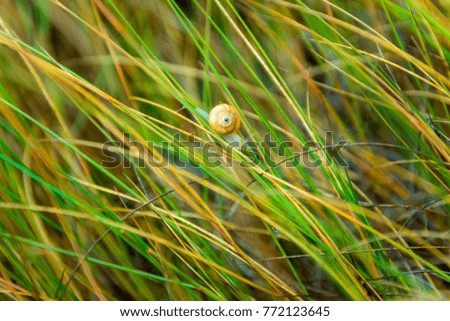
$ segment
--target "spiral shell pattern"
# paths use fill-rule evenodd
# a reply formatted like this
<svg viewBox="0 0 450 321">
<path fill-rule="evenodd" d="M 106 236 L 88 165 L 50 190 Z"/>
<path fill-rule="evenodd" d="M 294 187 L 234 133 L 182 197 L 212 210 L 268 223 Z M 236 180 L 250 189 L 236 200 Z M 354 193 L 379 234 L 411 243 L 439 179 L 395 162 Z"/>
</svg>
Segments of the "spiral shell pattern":
<svg viewBox="0 0 450 321">
<path fill-rule="evenodd" d="M 235 134 L 239 131 L 240 127 L 240 116 L 235 108 L 227 104 L 219 104 L 213 108 L 209 114 L 208 120 L 211 127 L 215 132 L 221 135 Z"/>
</svg>

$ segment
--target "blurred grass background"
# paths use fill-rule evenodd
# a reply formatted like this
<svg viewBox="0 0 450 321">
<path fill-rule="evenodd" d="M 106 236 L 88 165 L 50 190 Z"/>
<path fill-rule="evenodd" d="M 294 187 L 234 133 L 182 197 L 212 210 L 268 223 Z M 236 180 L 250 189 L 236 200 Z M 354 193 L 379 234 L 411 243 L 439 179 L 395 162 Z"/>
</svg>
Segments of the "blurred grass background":
<svg viewBox="0 0 450 321">
<path fill-rule="evenodd" d="M 299 300 L 449 300 L 449 205 L 450 3 L 446 0 L 367 1 L 314 1 L 140 0 L 4 1 L 0 15 L 0 294 L 1 300 Z M 276 143 L 292 142 L 276 150 L 261 142 L 253 151 L 261 162 L 248 168 L 212 167 L 205 155 L 192 147 L 193 136 L 205 143 L 215 140 L 223 141 L 200 116 L 199 109 L 207 111 L 220 102 L 235 105 L 242 119 L 241 138 L 260 143 L 268 132 Z M 315 147 L 304 153 L 316 166 L 301 161 L 286 167 L 294 154 L 308 144 Z M 338 153 L 348 167 L 333 159 L 330 146 L 341 141 L 349 142 Z M 226 151 L 223 159 L 248 162 L 249 154 Z M 104 162 L 121 155 L 125 162 L 113 168 Z M 116 146 L 116 154 L 104 153 L 107 141 Z M 162 158 L 171 159 L 166 166 L 155 166 Z M 140 143 L 146 153 L 132 151 Z M 191 166 L 179 166 L 188 159 Z"/>
</svg>

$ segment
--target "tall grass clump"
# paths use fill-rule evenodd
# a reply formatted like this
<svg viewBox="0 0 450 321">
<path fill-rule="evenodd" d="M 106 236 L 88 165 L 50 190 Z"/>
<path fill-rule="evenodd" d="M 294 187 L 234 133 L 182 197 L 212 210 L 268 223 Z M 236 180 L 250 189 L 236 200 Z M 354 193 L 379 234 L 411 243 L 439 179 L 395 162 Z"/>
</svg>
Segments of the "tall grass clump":
<svg viewBox="0 0 450 321">
<path fill-rule="evenodd" d="M 450 7 L 445 0 L 282 1 L 180 0 L 154 1 L 70 0 L 3 1 L 0 22 L 0 299 L 5 300 L 449 300 L 449 205 Z M 234 143 L 214 131 L 205 117 L 213 106 L 223 103 L 236 107 L 241 126 Z"/>
</svg>

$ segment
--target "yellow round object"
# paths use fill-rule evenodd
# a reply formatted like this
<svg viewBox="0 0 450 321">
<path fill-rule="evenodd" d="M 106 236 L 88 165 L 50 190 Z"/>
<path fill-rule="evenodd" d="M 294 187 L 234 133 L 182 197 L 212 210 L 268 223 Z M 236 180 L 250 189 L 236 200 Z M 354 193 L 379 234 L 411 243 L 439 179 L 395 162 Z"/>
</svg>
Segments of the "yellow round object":
<svg viewBox="0 0 450 321">
<path fill-rule="evenodd" d="M 235 134 L 239 131 L 240 125 L 240 116 L 235 108 L 230 105 L 226 104 L 219 104 L 213 108 L 209 114 L 208 120 L 211 127 L 215 132 L 222 135 L 231 134 Z"/>
</svg>

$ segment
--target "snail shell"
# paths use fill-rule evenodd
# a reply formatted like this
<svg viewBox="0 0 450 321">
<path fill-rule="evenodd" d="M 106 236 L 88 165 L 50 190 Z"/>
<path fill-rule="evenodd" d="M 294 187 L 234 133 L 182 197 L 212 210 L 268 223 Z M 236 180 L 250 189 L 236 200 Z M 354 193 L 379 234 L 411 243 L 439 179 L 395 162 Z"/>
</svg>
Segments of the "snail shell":
<svg viewBox="0 0 450 321">
<path fill-rule="evenodd" d="M 239 131 L 240 125 L 240 116 L 235 108 L 230 105 L 226 104 L 219 104 L 213 108 L 209 114 L 208 120 L 211 127 L 215 132 L 222 135 L 231 134 L 235 134 Z"/>
</svg>

